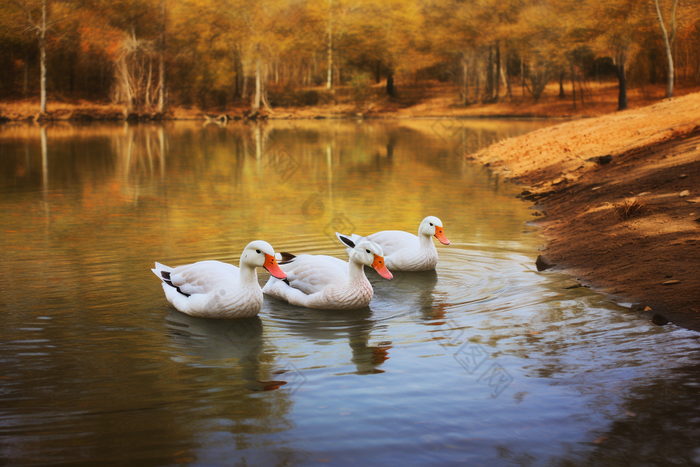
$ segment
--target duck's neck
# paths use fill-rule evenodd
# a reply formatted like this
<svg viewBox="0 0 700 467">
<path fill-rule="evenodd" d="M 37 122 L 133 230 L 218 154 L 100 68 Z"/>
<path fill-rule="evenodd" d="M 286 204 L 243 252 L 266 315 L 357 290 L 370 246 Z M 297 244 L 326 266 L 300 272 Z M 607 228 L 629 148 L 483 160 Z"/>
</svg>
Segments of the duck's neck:
<svg viewBox="0 0 700 467">
<path fill-rule="evenodd" d="M 351 284 L 359 282 L 366 282 L 368 281 L 364 272 L 364 265 L 357 261 L 352 257 L 349 262 L 349 283 Z"/>
<path fill-rule="evenodd" d="M 433 249 L 434 251 L 435 247 L 434 244 L 430 235 L 420 234 L 418 235 L 420 247 L 422 249 Z"/>
<path fill-rule="evenodd" d="M 258 284 L 256 268 L 248 265 L 240 264 L 239 267 L 239 282 L 240 286 L 247 286 L 251 284 Z"/>
</svg>

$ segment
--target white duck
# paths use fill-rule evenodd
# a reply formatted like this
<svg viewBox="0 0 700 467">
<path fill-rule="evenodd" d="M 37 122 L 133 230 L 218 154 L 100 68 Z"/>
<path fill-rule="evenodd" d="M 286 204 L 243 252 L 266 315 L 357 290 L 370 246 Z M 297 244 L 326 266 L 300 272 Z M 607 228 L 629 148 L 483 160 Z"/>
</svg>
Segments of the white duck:
<svg viewBox="0 0 700 467">
<path fill-rule="evenodd" d="M 204 261 L 172 268 L 156 262 L 156 266 L 152 271 L 162 280 L 162 284 L 167 300 L 178 310 L 191 316 L 217 318 L 244 318 L 256 316 L 262 307 L 263 299 L 262 291 L 258 282 L 256 268 L 263 267 L 280 280 L 286 278 L 286 274 L 279 268 L 272 245 L 264 241 L 253 241 L 246 246 L 241 255 L 239 268 L 230 264 L 214 261 Z"/>
<path fill-rule="evenodd" d="M 361 237 L 355 234 L 349 235 L 336 234 L 341 241 L 348 239 L 356 243 L 366 239 L 379 245 L 385 253 L 386 267 L 396 271 L 423 271 L 435 269 L 438 261 L 438 253 L 430 237 L 435 236 L 442 244 L 449 245 L 450 241 L 446 237 L 443 230 L 442 222 L 439 218 L 432 216 L 427 216 L 421 223 L 418 230 L 418 236 L 402 231 L 381 231 L 365 237 Z"/>
<path fill-rule="evenodd" d="M 302 255 L 296 256 L 288 255 L 292 258 L 279 264 L 288 277 L 284 280 L 271 278 L 263 288 L 263 293 L 297 306 L 320 309 L 356 309 L 368 306 L 373 295 L 373 289 L 364 272 L 364 266 L 372 266 L 384 279 L 392 279 L 392 275 L 385 266 L 382 249 L 376 244 L 366 240 L 357 244 L 348 238 L 342 241 L 348 246 L 349 262 L 345 262 L 337 258 L 323 255 Z"/>
</svg>

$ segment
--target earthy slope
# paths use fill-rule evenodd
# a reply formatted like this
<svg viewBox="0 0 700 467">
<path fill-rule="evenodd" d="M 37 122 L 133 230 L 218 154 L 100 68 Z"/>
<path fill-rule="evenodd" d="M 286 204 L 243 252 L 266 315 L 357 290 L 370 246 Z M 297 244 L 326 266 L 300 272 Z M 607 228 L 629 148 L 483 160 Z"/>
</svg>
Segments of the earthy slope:
<svg viewBox="0 0 700 467">
<path fill-rule="evenodd" d="M 677 324 L 700 331 L 700 94 L 692 94 L 647 107 L 591 119 L 571 121 L 498 143 L 473 156 L 508 177 L 530 185 L 523 197 L 543 204 L 545 216 L 541 224 L 549 242 L 542 255 L 546 261 L 575 276 L 583 283 L 610 294 L 622 301 L 639 303 L 649 316 L 660 314 Z"/>
</svg>

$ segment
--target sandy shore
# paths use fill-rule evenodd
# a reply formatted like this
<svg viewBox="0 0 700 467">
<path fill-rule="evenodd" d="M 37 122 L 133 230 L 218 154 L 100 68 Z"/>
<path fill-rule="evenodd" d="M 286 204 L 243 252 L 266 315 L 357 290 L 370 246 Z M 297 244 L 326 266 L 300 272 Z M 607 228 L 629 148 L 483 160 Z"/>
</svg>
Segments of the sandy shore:
<svg viewBox="0 0 700 467">
<path fill-rule="evenodd" d="M 526 184 L 522 197 L 539 205 L 544 215 L 539 222 L 548 241 L 539 264 L 571 274 L 582 284 L 610 295 L 619 303 L 633 303 L 632 310 L 662 325 L 666 319 L 675 324 L 700 331 L 700 92 L 675 99 L 668 99 L 650 106 L 594 118 L 571 121 L 498 143 L 470 157 L 482 162 L 508 178 Z"/>
</svg>

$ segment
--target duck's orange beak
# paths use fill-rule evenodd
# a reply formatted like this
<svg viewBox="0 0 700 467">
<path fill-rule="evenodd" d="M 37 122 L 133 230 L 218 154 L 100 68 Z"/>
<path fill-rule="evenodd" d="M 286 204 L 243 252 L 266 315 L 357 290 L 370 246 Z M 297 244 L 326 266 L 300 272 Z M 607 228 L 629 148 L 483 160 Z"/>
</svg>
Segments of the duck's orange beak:
<svg viewBox="0 0 700 467">
<path fill-rule="evenodd" d="M 372 266 L 380 275 L 386 279 L 390 280 L 394 277 L 386 267 L 383 257 L 375 254 L 374 260 Z"/>
<path fill-rule="evenodd" d="M 443 230 L 442 227 L 436 226 L 435 228 L 436 230 L 434 236 L 443 244 L 448 245 L 451 243 L 450 242 L 445 235 Z"/>
<path fill-rule="evenodd" d="M 263 266 L 271 275 L 278 279 L 283 279 L 288 278 L 286 274 L 279 266 L 275 259 L 272 255 L 265 254 L 265 258 L 266 258 L 265 262 Z"/>
</svg>

